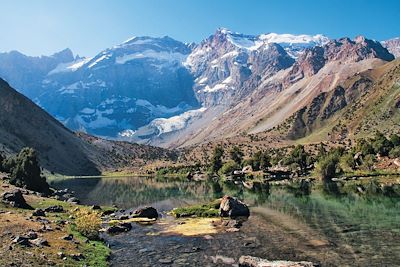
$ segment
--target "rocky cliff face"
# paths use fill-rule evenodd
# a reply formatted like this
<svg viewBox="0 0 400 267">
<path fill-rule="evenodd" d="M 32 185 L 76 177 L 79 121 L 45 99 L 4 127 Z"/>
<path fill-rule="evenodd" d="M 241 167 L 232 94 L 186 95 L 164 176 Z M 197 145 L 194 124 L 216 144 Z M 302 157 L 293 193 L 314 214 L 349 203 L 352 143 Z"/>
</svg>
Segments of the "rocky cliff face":
<svg viewBox="0 0 400 267">
<path fill-rule="evenodd" d="M 32 99 L 39 96 L 43 91 L 42 82 L 49 72 L 61 64 L 73 61 L 74 59 L 71 49 L 66 49 L 51 56 L 32 57 L 24 55 L 17 51 L 13 51 L 6 53 L 0 53 L 0 74 L 2 78 L 6 80 L 15 88 L 19 88 L 20 92 Z"/>
<path fill-rule="evenodd" d="M 199 100 L 206 106 L 212 106 L 224 104 L 229 105 L 238 101 L 250 93 L 253 89 L 257 87 L 262 78 L 269 77 L 281 70 L 288 68 L 294 63 L 296 58 L 302 54 L 306 48 L 326 43 L 328 39 L 320 35 L 316 36 L 302 36 L 270 34 L 255 36 L 236 33 L 230 31 L 226 29 L 218 29 L 216 33 L 205 40 L 195 48 L 185 63 L 196 77 L 194 88 Z"/>
<path fill-rule="evenodd" d="M 393 54 L 396 58 L 400 57 L 400 37 L 396 37 L 398 38 L 395 38 L 384 41 L 381 42 L 384 47 L 388 49 L 389 52 Z"/>
<path fill-rule="evenodd" d="M 71 52 L 69 56 L 64 52 L 53 56 L 49 59 L 45 58 L 33 59 L 38 61 L 43 65 L 43 69 L 28 65 L 26 70 L 17 70 L 15 77 L 5 75 L 33 100 L 72 130 L 80 130 L 101 136 L 116 138 L 129 136 L 139 127 L 158 117 L 171 117 L 199 105 L 192 90 L 193 82 L 193 76 L 182 64 L 191 51 L 189 47 L 168 37 L 159 38 L 141 37 L 135 37 L 121 44 L 105 50 L 92 58 L 73 58 Z M 3 62 L 3 65 L 12 66 L 12 62 Z M 22 81 L 18 83 L 19 77 L 23 77 Z M 0 68 L 0 75 L 5 73 Z M 41 63 L 51 60 L 49 64 Z M 61 59 L 55 62 L 54 58 Z"/>
<path fill-rule="evenodd" d="M 190 145 L 199 142 L 214 140 L 222 137 L 230 137 L 246 133 L 254 134 L 268 130 L 282 123 L 288 118 L 297 112 L 295 119 L 295 131 L 292 131 L 292 138 L 296 138 L 309 133 L 320 126 L 322 122 L 345 107 L 353 97 L 361 93 L 357 90 L 350 90 L 351 86 L 342 86 L 345 81 L 358 73 L 380 66 L 395 58 L 379 43 L 360 36 L 352 40 L 345 38 L 330 41 L 324 45 L 306 48 L 293 65 L 288 68 L 280 70 L 270 76 L 262 76 L 258 85 L 247 97 L 243 98 L 223 113 L 209 121 L 206 127 L 199 129 L 193 129 L 187 133 L 190 139 L 181 138 L 179 143 L 173 142 L 172 146 Z M 364 86 L 368 87 L 368 80 L 365 80 L 360 88 Z"/>
<path fill-rule="evenodd" d="M 67 50 L 50 57 L 32 58 L 21 55 L 11 57 L 7 54 L 0 54 L 0 75 L 7 77 L 32 99 L 69 128 L 102 136 L 146 143 L 175 146 L 244 133 L 255 133 L 268 130 L 284 121 L 289 117 L 304 108 L 304 113 L 299 118 L 307 129 L 301 133 L 294 133 L 294 137 L 306 134 L 316 127 L 314 123 L 324 120 L 320 112 L 333 113 L 348 100 L 346 96 L 344 101 L 336 99 L 329 110 L 324 109 L 332 97 L 330 92 L 342 87 L 341 83 L 355 74 L 380 65 L 395 58 L 378 42 L 359 36 L 353 39 L 345 38 L 331 40 L 321 35 L 310 36 L 306 35 L 275 34 L 247 35 L 233 32 L 222 28 L 199 44 L 184 44 L 170 38 L 135 37 L 121 44 L 105 50 L 92 58 L 74 58 L 71 51 Z M 397 45 L 395 39 L 382 43 L 394 52 Z M 21 63 L 13 65 L 14 60 Z"/>
</svg>

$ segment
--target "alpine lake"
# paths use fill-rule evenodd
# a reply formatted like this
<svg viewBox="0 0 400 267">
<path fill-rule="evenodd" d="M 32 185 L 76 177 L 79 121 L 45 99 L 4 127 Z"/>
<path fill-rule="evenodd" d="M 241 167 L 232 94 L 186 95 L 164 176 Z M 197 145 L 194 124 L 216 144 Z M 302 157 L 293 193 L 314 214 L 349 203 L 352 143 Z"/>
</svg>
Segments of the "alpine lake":
<svg viewBox="0 0 400 267">
<path fill-rule="evenodd" d="M 134 223 L 131 231 L 112 236 L 104 234 L 104 238 L 113 251 L 110 261 L 113 266 L 238 266 L 238 258 L 244 254 L 274 260 L 310 261 L 323 266 L 400 266 L 400 198 L 387 194 L 380 194 L 368 187 L 371 181 L 364 183 L 365 192 L 359 193 L 355 184 L 346 189 L 339 183 L 332 184 L 333 190 L 328 190 L 322 185 L 314 182 L 311 190 L 306 194 L 293 186 L 271 186 L 267 189 L 251 190 L 240 184 L 205 181 L 200 182 L 143 177 L 126 177 L 116 178 L 101 177 L 97 178 L 77 178 L 52 180 L 51 186 L 60 189 L 67 188 L 73 190 L 82 203 L 87 205 L 116 206 L 121 209 L 132 210 L 145 206 L 153 206 L 161 215 L 157 221 L 149 223 Z M 174 208 L 203 203 L 222 197 L 224 195 L 235 196 L 250 206 L 251 215 L 237 232 L 227 232 L 211 227 L 213 221 L 223 220 L 219 218 L 175 218 L 167 213 Z"/>
</svg>

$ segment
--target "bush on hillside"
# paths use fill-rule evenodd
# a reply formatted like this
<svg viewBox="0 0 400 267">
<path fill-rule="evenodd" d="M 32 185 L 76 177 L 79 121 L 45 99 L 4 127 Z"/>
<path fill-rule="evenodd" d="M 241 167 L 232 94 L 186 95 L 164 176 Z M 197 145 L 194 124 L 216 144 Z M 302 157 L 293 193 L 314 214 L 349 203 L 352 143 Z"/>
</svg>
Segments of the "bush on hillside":
<svg viewBox="0 0 400 267">
<path fill-rule="evenodd" d="M 331 181 L 339 171 L 338 170 L 339 161 L 339 157 L 337 153 L 329 153 L 325 158 L 321 158 L 317 165 L 315 169 L 316 174 L 322 181 L 327 182 Z"/>
<path fill-rule="evenodd" d="M 224 175 L 232 175 L 234 171 L 240 169 L 240 167 L 236 162 L 232 161 L 227 161 L 229 162 L 224 163 L 222 167 L 220 168 L 219 173 L 219 174 Z"/>
<path fill-rule="evenodd" d="M 302 172 L 306 171 L 307 166 L 311 164 L 313 161 L 312 157 L 306 152 L 304 146 L 302 145 L 297 145 L 286 158 L 283 163 L 288 166 L 295 164 L 297 164 Z"/>
<path fill-rule="evenodd" d="M 392 145 L 396 147 L 396 146 L 400 146 L 400 137 L 398 135 L 394 134 L 392 134 L 391 136 L 390 134 L 389 140 L 392 144 Z"/>
<path fill-rule="evenodd" d="M 5 168 L 10 174 L 10 183 L 16 186 L 20 187 L 24 187 L 30 190 L 41 192 L 47 194 L 50 192 L 49 186 L 45 178 L 41 176 L 41 171 L 37 155 L 34 149 L 30 148 L 23 148 L 19 153 L 19 154 L 6 160 L 4 164 Z"/>
<path fill-rule="evenodd" d="M 237 164 L 241 166 L 244 154 L 243 153 L 240 149 L 239 147 L 235 146 L 229 151 L 230 158 Z"/>
<path fill-rule="evenodd" d="M 356 152 L 361 152 L 363 156 L 370 155 L 370 154 L 374 154 L 374 149 L 370 143 L 367 140 L 363 139 L 359 139 L 357 142 L 356 148 Z"/>
<path fill-rule="evenodd" d="M 378 154 L 378 153 L 383 156 L 387 156 L 392 148 L 393 147 L 392 143 L 382 134 L 383 133 L 377 132 L 373 140 L 372 145 L 373 148 L 375 153 Z"/>
<path fill-rule="evenodd" d="M 392 158 L 400 158 L 400 146 L 398 146 L 394 148 L 389 152 L 389 157 Z"/>
<path fill-rule="evenodd" d="M 224 152 L 222 146 L 218 145 L 219 146 L 215 147 L 211 161 L 211 170 L 213 173 L 217 173 L 220 169 L 222 166 L 222 159 Z"/>
<path fill-rule="evenodd" d="M 352 171 L 356 169 L 357 164 L 355 158 L 354 160 L 354 155 L 351 153 L 345 153 L 340 159 L 340 167 L 345 171 Z"/>
</svg>

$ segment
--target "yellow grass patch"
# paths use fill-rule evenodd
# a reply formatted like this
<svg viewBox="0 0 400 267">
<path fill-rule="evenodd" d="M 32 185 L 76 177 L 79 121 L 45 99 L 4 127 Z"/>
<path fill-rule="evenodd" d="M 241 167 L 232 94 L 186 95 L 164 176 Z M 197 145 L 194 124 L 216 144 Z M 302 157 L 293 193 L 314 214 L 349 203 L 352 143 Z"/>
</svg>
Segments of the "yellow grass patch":
<svg viewBox="0 0 400 267">
<path fill-rule="evenodd" d="M 174 224 L 167 227 L 163 232 L 163 233 L 170 234 L 180 234 L 186 236 L 196 236 L 201 235 L 216 234 L 217 230 L 213 223 L 217 220 L 214 218 L 187 218 L 189 219 L 185 219 L 179 220 L 180 224 Z"/>
</svg>

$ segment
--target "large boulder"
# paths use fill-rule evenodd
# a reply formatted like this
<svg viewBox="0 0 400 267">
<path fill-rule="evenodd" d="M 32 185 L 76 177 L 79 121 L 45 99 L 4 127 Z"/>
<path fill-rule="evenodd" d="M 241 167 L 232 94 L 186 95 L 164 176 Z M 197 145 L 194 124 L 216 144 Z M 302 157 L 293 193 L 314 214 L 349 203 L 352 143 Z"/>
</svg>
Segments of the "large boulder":
<svg viewBox="0 0 400 267">
<path fill-rule="evenodd" d="M 158 213 L 156 209 L 152 207 L 143 207 L 145 208 L 141 208 L 134 211 L 132 215 L 134 217 L 152 218 L 158 218 Z"/>
<path fill-rule="evenodd" d="M 32 209 L 32 207 L 27 204 L 22 194 L 21 190 L 17 189 L 14 190 L 5 192 L 2 195 L 2 202 L 3 202 L 14 207 L 28 209 Z"/>
<path fill-rule="evenodd" d="M 219 211 L 220 216 L 223 217 L 238 217 L 242 216 L 246 217 L 250 216 L 250 213 L 249 209 L 246 204 L 245 204 L 236 198 L 229 196 L 224 196 L 221 201 Z"/>
<path fill-rule="evenodd" d="M 273 267 L 277 266 L 282 267 L 310 267 L 319 266 L 312 263 L 313 262 L 301 261 L 299 262 L 289 261 L 280 260 L 276 261 L 271 261 L 264 259 L 256 257 L 248 256 L 241 256 L 239 260 L 239 267 Z"/>
</svg>

